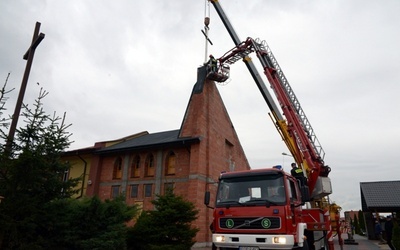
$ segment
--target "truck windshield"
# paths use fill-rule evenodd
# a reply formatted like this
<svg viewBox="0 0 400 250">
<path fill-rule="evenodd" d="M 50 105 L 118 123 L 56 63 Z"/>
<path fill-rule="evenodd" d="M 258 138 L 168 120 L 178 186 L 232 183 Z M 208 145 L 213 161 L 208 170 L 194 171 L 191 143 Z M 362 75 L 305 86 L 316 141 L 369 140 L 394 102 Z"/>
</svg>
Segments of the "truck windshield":
<svg viewBox="0 0 400 250">
<path fill-rule="evenodd" d="M 221 179 L 219 184 L 216 203 L 216 206 L 224 206 L 228 205 L 230 206 L 255 205 L 283 205 L 286 201 L 286 194 L 284 186 L 283 175 L 255 175 L 253 176 L 244 176 L 232 178 L 225 178 Z"/>
</svg>

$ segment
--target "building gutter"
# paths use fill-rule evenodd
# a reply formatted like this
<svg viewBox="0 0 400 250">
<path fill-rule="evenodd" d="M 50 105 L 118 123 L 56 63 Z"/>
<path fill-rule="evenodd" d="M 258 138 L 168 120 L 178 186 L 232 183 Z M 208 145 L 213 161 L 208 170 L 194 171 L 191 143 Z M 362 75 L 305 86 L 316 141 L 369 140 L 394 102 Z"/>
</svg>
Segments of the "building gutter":
<svg viewBox="0 0 400 250">
<path fill-rule="evenodd" d="M 80 194 L 76 199 L 82 198 L 83 196 L 84 189 L 85 185 L 85 180 L 87 168 L 87 162 L 78 154 L 77 153 L 78 158 L 80 158 L 84 163 L 84 169 L 82 183 L 81 190 Z"/>
</svg>

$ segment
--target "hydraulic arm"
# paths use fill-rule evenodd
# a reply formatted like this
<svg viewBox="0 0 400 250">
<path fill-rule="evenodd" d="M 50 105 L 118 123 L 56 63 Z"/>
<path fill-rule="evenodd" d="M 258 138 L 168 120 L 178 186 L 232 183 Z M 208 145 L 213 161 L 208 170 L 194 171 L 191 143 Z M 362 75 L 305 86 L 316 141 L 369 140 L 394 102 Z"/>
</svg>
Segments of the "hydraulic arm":
<svg viewBox="0 0 400 250">
<path fill-rule="evenodd" d="M 210 0 L 225 26 L 236 46 L 218 60 L 220 64 L 232 64 L 242 58 L 262 95 L 272 113 L 271 117 L 273 120 L 277 129 L 295 160 L 299 166 L 306 170 L 310 194 L 312 194 L 319 176 L 327 177 L 330 171 L 329 167 L 324 165 L 324 157 L 325 153 L 320 144 L 314 132 L 291 87 L 270 49 L 264 41 L 263 42 L 249 38 L 242 43 L 222 8 L 217 0 Z M 286 120 L 284 119 L 250 57 L 248 55 L 253 52 L 255 52 L 261 63 L 268 80 L 276 96 Z"/>
<path fill-rule="evenodd" d="M 299 167 L 304 168 L 307 179 L 307 185 L 299 184 L 306 190 L 301 195 L 305 197 L 304 193 L 309 192 L 311 199 L 310 207 L 303 209 L 301 216 L 301 221 L 307 223 L 307 237 L 310 236 L 310 243 L 315 245 L 318 240 L 318 247 L 322 248 L 326 244 L 321 244 L 320 240 L 325 238 L 327 245 L 330 250 L 334 250 L 333 241 L 333 231 L 340 209 L 336 204 L 330 204 L 328 196 L 332 192 L 330 179 L 328 177 L 331 169 L 324 164 L 324 159 L 325 153 L 318 140 L 315 133 L 290 85 L 273 54 L 266 42 L 258 39 L 247 38 L 245 41 L 241 41 L 236 33 L 224 11 L 220 5 L 218 0 L 207 0 L 212 3 L 229 34 L 234 42 L 235 47 L 217 59 L 221 68 L 234 63 L 239 60 L 243 60 L 268 106 L 271 112 L 270 116 L 274 123 L 279 133 L 284 141 Z M 263 68 L 264 73 L 268 80 L 280 105 L 280 110 L 277 106 L 250 57 L 249 54 L 255 52 Z M 226 76 L 219 78 L 210 79 L 215 80 L 222 79 L 227 80 Z M 320 218 L 324 218 L 318 223 L 315 218 Z M 330 210 L 331 216 L 327 216 Z M 341 243 L 341 238 L 339 234 L 339 240 Z M 298 223 L 297 226 L 303 225 Z"/>
</svg>

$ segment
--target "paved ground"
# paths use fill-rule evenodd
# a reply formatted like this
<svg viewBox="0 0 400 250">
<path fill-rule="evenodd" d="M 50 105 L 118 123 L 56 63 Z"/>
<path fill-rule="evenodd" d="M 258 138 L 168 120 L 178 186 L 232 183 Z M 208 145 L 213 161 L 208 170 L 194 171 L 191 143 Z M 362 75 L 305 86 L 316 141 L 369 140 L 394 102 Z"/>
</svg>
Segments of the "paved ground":
<svg viewBox="0 0 400 250">
<path fill-rule="evenodd" d="M 348 244 L 343 245 L 343 250 L 390 250 L 390 249 L 387 244 L 382 244 L 384 245 L 379 244 L 379 241 L 372 240 L 368 240 L 368 238 L 364 236 L 354 235 L 354 239 L 357 244 L 358 242 L 358 245 L 346 245 Z M 335 241 L 335 250 L 337 249 L 341 249 L 341 248 L 336 238 Z M 347 234 L 342 235 L 343 239 L 347 239 Z"/>
<path fill-rule="evenodd" d="M 367 237 L 356 235 L 354 235 L 354 241 L 359 244 L 357 245 L 344 244 L 342 247 L 339 244 L 337 237 L 334 240 L 334 246 L 335 250 L 390 250 L 390 249 L 387 244 L 380 245 L 378 241 L 368 240 Z M 204 247 L 202 248 L 192 248 L 192 250 L 211 250 L 211 247 Z M 342 236 L 343 239 L 347 239 L 347 233 Z"/>
<path fill-rule="evenodd" d="M 346 250 L 354 250 L 358 249 L 363 250 L 361 249 L 371 250 L 375 249 L 390 250 L 389 246 L 386 244 L 379 244 L 379 241 L 377 240 L 368 240 L 368 238 L 364 236 L 356 235 L 354 235 L 354 239 L 357 243 L 358 241 L 358 245 L 344 245 L 343 249 Z M 343 239 L 347 239 L 347 235 L 346 233 L 343 237 Z M 340 249 L 340 247 L 338 243 L 338 248 L 336 249 Z M 336 243 L 335 245 L 335 250 L 336 248 Z"/>
</svg>

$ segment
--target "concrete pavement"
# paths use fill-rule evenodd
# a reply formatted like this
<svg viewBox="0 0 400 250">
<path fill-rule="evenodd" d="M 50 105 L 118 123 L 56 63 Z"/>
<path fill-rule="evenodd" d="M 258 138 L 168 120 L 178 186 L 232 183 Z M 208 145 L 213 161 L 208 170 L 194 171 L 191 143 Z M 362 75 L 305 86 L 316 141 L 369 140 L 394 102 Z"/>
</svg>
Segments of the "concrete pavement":
<svg viewBox="0 0 400 250">
<path fill-rule="evenodd" d="M 359 245 L 346 245 L 348 244 L 343 245 L 343 250 L 390 250 L 389 246 L 386 244 L 379 244 L 379 240 L 368 240 L 367 236 L 354 235 L 353 237 L 355 241 Z M 338 249 L 342 250 L 341 249 L 341 248 L 336 237 L 334 241 L 335 245 L 335 250 Z M 348 239 L 347 234 L 343 234 L 342 237 L 344 239 Z"/>
<path fill-rule="evenodd" d="M 337 250 L 390 250 L 390 249 L 387 244 L 379 245 L 379 241 L 371 240 L 367 240 L 369 239 L 365 236 L 354 235 L 354 241 L 359 244 L 355 245 L 351 245 L 345 244 L 341 247 L 339 244 L 337 237 L 334 238 L 334 249 Z M 203 247 L 201 248 L 192 248 L 192 250 L 211 250 L 211 247 Z M 342 237 L 343 240 L 348 239 L 347 234 L 343 234 Z"/>
</svg>

